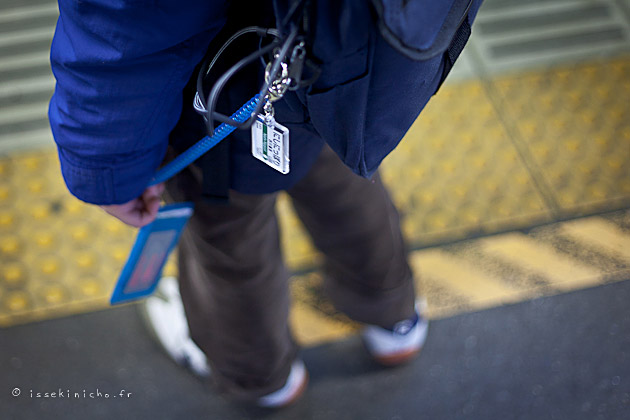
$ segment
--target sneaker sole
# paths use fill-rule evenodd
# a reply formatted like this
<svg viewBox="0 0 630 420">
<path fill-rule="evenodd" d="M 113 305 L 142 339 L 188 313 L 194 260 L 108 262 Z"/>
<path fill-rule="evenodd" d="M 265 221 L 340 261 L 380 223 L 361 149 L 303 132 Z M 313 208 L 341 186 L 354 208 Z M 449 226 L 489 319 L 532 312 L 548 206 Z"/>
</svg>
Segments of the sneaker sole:
<svg viewBox="0 0 630 420">
<path fill-rule="evenodd" d="M 284 408 L 289 406 L 293 404 L 301 398 L 305 392 L 308 386 L 310 379 L 308 369 L 304 369 L 304 376 L 302 381 L 292 395 L 285 401 L 280 404 L 275 405 L 269 404 L 263 404 L 259 402 L 254 404 L 259 407 L 264 409 L 275 410 Z"/>
<path fill-rule="evenodd" d="M 282 409 L 289 406 L 293 404 L 299 400 L 304 394 L 308 386 L 310 380 L 308 371 L 306 371 L 304 379 L 302 383 L 298 389 L 292 397 L 287 401 L 281 405 L 272 408 Z"/>
<path fill-rule="evenodd" d="M 414 359 L 418 356 L 422 349 L 420 348 L 408 351 L 387 356 L 372 356 L 373 360 L 379 364 L 388 367 L 392 367 L 404 364 L 409 362 Z"/>
</svg>

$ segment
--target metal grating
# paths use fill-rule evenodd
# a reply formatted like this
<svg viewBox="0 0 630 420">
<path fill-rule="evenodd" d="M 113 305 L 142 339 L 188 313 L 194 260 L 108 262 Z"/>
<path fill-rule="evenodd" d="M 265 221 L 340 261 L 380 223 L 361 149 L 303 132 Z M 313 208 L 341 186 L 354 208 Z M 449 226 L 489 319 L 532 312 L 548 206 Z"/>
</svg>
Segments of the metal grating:
<svg viewBox="0 0 630 420">
<path fill-rule="evenodd" d="M 54 88 L 54 82 L 49 62 L 49 51 L 58 11 L 56 2 L 48 0 L 44 1 L 18 1 L 5 0 L 0 8 L 0 83 L 0 153 L 4 153 L 20 148 L 29 148 L 52 145 L 52 139 L 47 118 L 47 107 Z"/>
<path fill-rule="evenodd" d="M 630 51 L 630 30 L 628 10 L 628 1 L 618 2 L 611 0 L 564 0 L 519 2 L 511 0 L 486 0 L 478 16 L 471 43 L 478 57 L 479 74 L 496 74 L 511 70 L 550 66 L 573 61 L 582 61 L 588 58 L 611 56 Z"/>
</svg>

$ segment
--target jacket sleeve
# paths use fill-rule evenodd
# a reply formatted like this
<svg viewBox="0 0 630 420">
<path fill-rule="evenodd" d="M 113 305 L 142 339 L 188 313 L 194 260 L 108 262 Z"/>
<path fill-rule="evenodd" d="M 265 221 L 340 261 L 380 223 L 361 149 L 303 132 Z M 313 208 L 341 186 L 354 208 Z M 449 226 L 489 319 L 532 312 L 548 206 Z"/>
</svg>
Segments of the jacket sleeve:
<svg viewBox="0 0 630 420">
<path fill-rule="evenodd" d="M 59 17 L 51 50 L 51 64 L 57 83 L 49 108 L 49 120 L 58 151 L 63 176 L 69 190 L 81 200 L 95 204 L 121 204 L 139 196 L 145 188 L 164 156 L 170 132 L 178 120 L 182 105 L 182 91 L 194 68 L 201 59 L 210 41 L 225 22 L 225 0 L 59 0 Z"/>
</svg>

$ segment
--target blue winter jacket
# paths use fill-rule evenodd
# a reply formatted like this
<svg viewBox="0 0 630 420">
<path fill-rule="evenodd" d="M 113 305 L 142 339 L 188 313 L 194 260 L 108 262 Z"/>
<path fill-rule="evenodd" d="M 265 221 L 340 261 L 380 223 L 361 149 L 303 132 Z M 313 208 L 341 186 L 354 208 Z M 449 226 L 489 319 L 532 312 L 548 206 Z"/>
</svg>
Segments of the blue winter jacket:
<svg viewBox="0 0 630 420">
<path fill-rule="evenodd" d="M 49 120 L 58 149 L 62 173 L 70 191 L 81 200 L 96 204 L 113 204 L 126 202 L 140 195 L 163 160 L 171 132 L 183 115 L 192 112 L 192 104 L 182 102 L 182 91 L 213 38 L 225 23 L 227 2 L 222 0 L 59 0 L 60 14 L 51 50 L 51 64 L 58 83 L 49 107 Z M 291 173 L 282 175 L 252 157 L 249 132 L 239 131 L 230 137 L 231 187 L 244 193 L 265 193 L 290 187 L 308 171 L 325 140 L 348 166 L 359 175 L 370 177 L 385 157 L 399 142 L 441 82 L 448 54 L 437 54 L 420 61 L 412 60 L 393 48 L 380 34 L 368 0 L 317 0 L 317 26 L 312 52 L 322 68 L 321 78 L 309 89 L 288 97 L 276 105 L 276 118 L 291 130 Z M 446 14 L 450 7 L 467 0 L 414 0 L 421 10 L 419 19 L 406 21 L 392 10 L 385 10 L 383 21 L 391 28 L 410 34 L 409 43 L 421 47 L 432 44 L 453 16 Z M 229 98 L 235 103 L 249 99 L 256 91 L 260 80 L 253 80 Z M 481 1 L 474 0 L 466 22 L 471 23 Z M 407 3 L 382 1 L 386 5 Z M 410 26 L 421 30 L 404 32 Z"/>
</svg>

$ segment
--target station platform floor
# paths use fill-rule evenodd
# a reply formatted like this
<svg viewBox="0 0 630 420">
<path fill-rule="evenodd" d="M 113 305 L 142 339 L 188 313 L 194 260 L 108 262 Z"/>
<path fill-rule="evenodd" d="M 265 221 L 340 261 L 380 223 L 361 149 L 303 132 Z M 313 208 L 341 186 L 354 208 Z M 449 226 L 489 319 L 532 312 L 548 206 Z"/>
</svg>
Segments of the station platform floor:
<svg viewBox="0 0 630 420">
<path fill-rule="evenodd" d="M 499 418 L 516 419 L 630 419 L 630 316 L 627 303 L 630 292 L 630 0 L 564 0 L 542 1 L 486 0 L 473 29 L 473 37 L 445 85 L 431 101 L 397 149 L 384 161 L 382 173 L 400 210 L 419 289 L 428 298 L 432 332 L 421 357 L 406 368 L 383 371 L 369 362 L 356 335 L 360 327 L 336 311 L 321 291 L 320 260 L 284 195 L 278 203 L 284 252 L 293 275 L 291 321 L 313 381 L 306 397 L 296 406 L 278 413 L 249 410 L 226 403 L 166 358 L 142 326 L 135 304 L 109 308 L 109 297 L 136 232 L 72 197 L 64 188 L 46 120 L 46 105 L 54 87 L 47 55 L 58 11 L 54 0 L 5 0 L 0 7 L 0 418 L 128 418 L 409 419 Z M 29 396 L 59 389 L 77 392 L 98 388 L 114 394 L 123 389 L 133 393 L 128 399 L 44 399 Z M 174 258 L 165 268 L 165 275 L 177 275 Z"/>
</svg>

